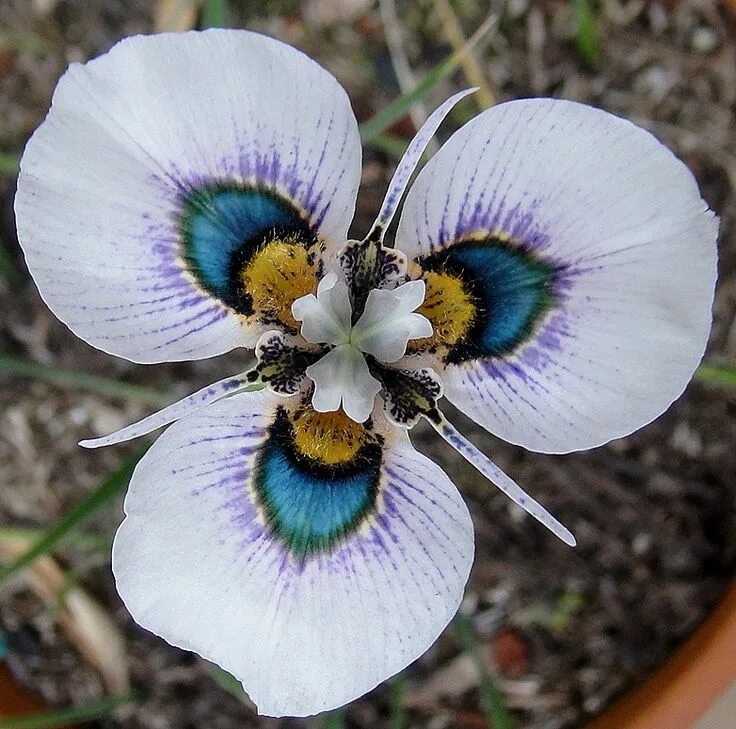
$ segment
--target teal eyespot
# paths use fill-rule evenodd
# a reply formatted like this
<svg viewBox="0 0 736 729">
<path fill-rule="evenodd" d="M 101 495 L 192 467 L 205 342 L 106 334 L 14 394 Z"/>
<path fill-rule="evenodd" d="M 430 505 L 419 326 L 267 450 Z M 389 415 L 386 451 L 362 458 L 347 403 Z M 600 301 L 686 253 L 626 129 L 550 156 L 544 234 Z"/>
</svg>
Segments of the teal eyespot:
<svg viewBox="0 0 736 729">
<path fill-rule="evenodd" d="M 288 413 L 280 407 L 257 461 L 253 481 L 256 500 L 268 525 L 292 554 L 302 557 L 332 548 L 342 537 L 355 530 L 375 511 L 380 483 L 382 448 L 378 439 L 361 443 L 344 451 L 350 458 L 338 463 L 328 463 L 304 455 L 296 444 L 294 427 Z M 318 439 L 325 436 L 316 429 L 306 437 Z"/>
<path fill-rule="evenodd" d="M 455 364 L 482 357 L 501 357 L 513 351 L 533 333 L 535 326 L 556 300 L 554 287 L 558 271 L 556 267 L 521 247 L 497 237 L 490 237 L 461 241 L 418 261 L 424 271 L 437 272 L 462 280 L 464 292 L 475 308 L 473 316 L 462 335 L 449 348 L 444 358 L 446 362 Z"/>
<path fill-rule="evenodd" d="M 209 185 L 193 191 L 185 198 L 180 223 L 183 247 L 182 254 L 187 267 L 201 287 L 238 312 L 247 315 L 253 314 L 253 303 L 250 295 L 243 285 L 240 274 L 256 252 L 273 239 L 296 241 L 308 249 L 318 240 L 304 214 L 295 204 L 271 190 L 259 187 L 223 182 Z"/>
</svg>

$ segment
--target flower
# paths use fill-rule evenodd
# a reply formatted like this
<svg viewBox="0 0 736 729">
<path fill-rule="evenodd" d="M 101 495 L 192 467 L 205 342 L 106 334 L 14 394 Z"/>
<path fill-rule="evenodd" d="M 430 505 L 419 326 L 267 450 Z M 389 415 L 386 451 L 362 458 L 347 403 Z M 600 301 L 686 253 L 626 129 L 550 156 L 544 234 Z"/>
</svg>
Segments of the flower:
<svg viewBox="0 0 736 729">
<path fill-rule="evenodd" d="M 650 134 L 611 114 L 576 103 L 547 99 L 517 100 L 488 109 L 456 132 L 420 173 L 405 199 L 393 249 L 382 241 L 426 144 L 463 91 L 433 112 L 396 169 L 376 223 L 362 241 L 347 241 L 362 166 L 358 128 L 345 93 L 332 76 L 299 52 L 277 41 L 245 31 L 212 30 L 200 33 L 128 38 L 86 65 L 73 64 L 60 81 L 48 116 L 24 151 L 16 201 L 18 232 L 32 274 L 49 308 L 81 338 L 108 352 L 141 363 L 207 358 L 237 348 L 256 348 L 255 364 L 113 435 L 81 443 L 93 447 L 119 442 L 176 421 L 146 453 L 133 474 L 113 552 L 113 568 L 119 593 L 136 621 L 173 644 L 199 653 L 236 675 L 265 715 L 309 715 L 344 704 L 406 666 L 428 648 L 457 610 L 473 559 L 473 530 L 466 506 L 443 470 L 409 444 L 408 430 L 423 417 L 469 462 L 569 545 L 572 534 L 454 429 L 439 411 L 441 395 L 492 433 L 532 450 L 556 453 L 589 448 L 629 433 L 658 416 L 679 396 L 701 358 L 708 335 L 715 277 L 717 224 L 686 167 Z"/>
</svg>

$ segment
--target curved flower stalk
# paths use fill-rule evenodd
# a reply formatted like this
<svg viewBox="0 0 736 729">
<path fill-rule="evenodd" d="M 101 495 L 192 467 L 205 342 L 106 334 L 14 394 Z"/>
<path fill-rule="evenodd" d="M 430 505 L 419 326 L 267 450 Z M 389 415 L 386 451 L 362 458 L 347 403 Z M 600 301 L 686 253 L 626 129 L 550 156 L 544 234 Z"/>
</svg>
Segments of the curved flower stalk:
<svg viewBox="0 0 736 729">
<path fill-rule="evenodd" d="M 87 448 L 113 444 L 175 421 L 135 469 L 113 550 L 113 569 L 120 594 L 137 622 L 175 645 L 198 652 L 236 675 L 265 715 L 309 715 L 347 703 L 414 660 L 434 641 L 459 606 L 473 558 L 473 525 L 459 493 L 440 468 L 411 447 L 407 432 L 421 417 L 506 494 L 569 545 L 573 535 L 453 428 L 440 411 L 441 395 L 501 438 L 534 450 L 558 453 L 595 446 L 631 432 L 659 415 L 682 391 L 702 356 L 709 330 L 715 276 L 717 223 L 684 165 L 646 131 L 604 112 L 578 104 L 547 99 L 516 101 L 491 108 L 460 129 L 422 170 L 405 201 L 393 249 L 382 241 L 427 142 L 463 92 L 442 105 L 421 129 L 399 164 L 376 222 L 363 241 L 346 240 L 360 178 L 361 156 L 357 125 L 345 93 L 332 76 L 295 49 L 246 31 L 214 31 L 129 38 L 98 59 L 70 67 L 58 85 L 50 112 L 25 149 L 16 202 L 19 237 L 38 287 L 53 312 L 89 344 L 139 363 L 207 358 L 235 348 L 255 348 L 257 364 L 206 389 L 110 436 L 82 442 Z"/>
</svg>

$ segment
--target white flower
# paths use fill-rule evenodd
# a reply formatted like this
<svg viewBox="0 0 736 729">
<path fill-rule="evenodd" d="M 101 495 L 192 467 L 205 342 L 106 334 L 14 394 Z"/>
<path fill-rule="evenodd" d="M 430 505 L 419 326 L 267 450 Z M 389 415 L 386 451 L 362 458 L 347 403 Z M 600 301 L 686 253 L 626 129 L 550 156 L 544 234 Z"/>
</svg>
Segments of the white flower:
<svg viewBox="0 0 736 729">
<path fill-rule="evenodd" d="M 332 77 L 304 55 L 277 41 L 245 31 L 216 31 L 130 38 L 86 65 L 73 64 L 58 84 L 50 113 L 24 151 L 16 201 L 18 232 L 31 271 L 47 304 L 73 331 L 96 347 L 139 363 L 206 358 L 237 348 L 255 348 L 259 363 L 106 438 L 83 442 L 89 448 L 122 441 L 174 422 L 142 459 L 133 476 L 112 552 L 118 591 L 137 622 L 175 645 L 198 652 L 238 677 L 263 714 L 304 716 L 339 706 L 367 691 L 420 656 L 442 631 L 460 603 L 473 558 L 473 524 L 459 494 L 442 469 L 412 448 L 406 431 L 421 417 L 497 486 L 570 545 L 572 534 L 458 433 L 439 412 L 441 395 L 499 437 L 533 450 L 557 453 L 589 448 L 627 434 L 656 418 L 681 393 L 701 358 L 708 336 L 715 276 L 717 225 L 687 168 L 650 134 L 607 112 L 550 98 L 516 101 L 490 108 L 456 132 L 419 174 L 404 203 L 393 250 L 381 242 L 426 143 L 463 92 L 439 107 L 412 141 L 395 174 L 376 222 L 363 241 L 346 241 L 362 169 L 358 127 L 344 91 Z"/>
<path fill-rule="evenodd" d="M 331 344 L 335 347 L 315 363 L 306 368 L 305 374 L 316 384 L 311 403 L 318 412 L 331 412 L 342 407 L 347 415 L 358 423 L 366 422 L 373 411 L 375 396 L 381 391 L 381 383 L 371 375 L 363 353 L 370 354 L 380 363 L 394 363 L 404 357 L 409 339 L 426 338 L 432 336 L 432 326 L 425 316 L 413 312 L 423 303 L 425 286 L 423 281 L 410 281 L 391 289 L 373 289 L 368 294 L 363 312 L 354 327 L 348 287 L 333 273 L 325 276 L 318 285 L 317 295 L 309 294 L 296 300 L 291 307 L 295 319 L 302 322 L 301 333 L 306 342 Z"/>
</svg>

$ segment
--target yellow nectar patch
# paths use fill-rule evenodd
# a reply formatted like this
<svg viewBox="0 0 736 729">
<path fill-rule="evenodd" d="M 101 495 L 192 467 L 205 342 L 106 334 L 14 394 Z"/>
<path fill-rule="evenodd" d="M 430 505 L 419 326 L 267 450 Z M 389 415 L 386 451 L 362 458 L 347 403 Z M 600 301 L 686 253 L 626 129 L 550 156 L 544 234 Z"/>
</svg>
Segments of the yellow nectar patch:
<svg viewBox="0 0 736 729">
<path fill-rule="evenodd" d="M 449 347 L 453 346 L 467 334 L 475 320 L 477 308 L 474 298 L 468 291 L 462 279 L 443 271 L 427 271 L 422 275 L 426 288 L 425 300 L 416 312 L 425 316 L 432 323 L 433 333 L 431 337 L 409 341 L 409 351 L 418 352 L 433 350 L 442 345 Z"/>
<path fill-rule="evenodd" d="M 299 453 L 320 463 L 331 466 L 347 463 L 354 459 L 363 445 L 371 439 L 365 427 L 349 418 L 342 410 L 323 413 L 313 411 L 311 407 L 298 412 L 292 421 L 294 445 Z"/>
<path fill-rule="evenodd" d="M 291 305 L 298 298 L 316 291 L 316 273 L 308 252 L 300 242 L 285 238 L 272 240 L 252 257 L 240 274 L 242 284 L 252 299 L 253 307 L 258 314 L 271 321 L 276 320 L 292 328 L 299 328 L 291 313 Z"/>
</svg>

